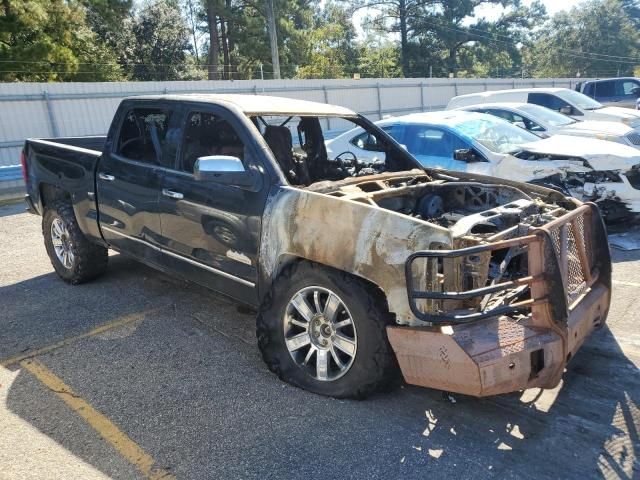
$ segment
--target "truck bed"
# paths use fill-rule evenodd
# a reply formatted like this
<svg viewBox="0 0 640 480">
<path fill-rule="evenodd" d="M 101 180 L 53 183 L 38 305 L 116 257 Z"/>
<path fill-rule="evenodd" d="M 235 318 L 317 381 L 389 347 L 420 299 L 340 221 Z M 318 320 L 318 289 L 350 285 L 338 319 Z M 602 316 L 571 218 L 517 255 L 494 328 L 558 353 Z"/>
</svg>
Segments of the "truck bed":
<svg viewBox="0 0 640 480">
<path fill-rule="evenodd" d="M 107 136 L 92 136 L 90 137 L 74 137 L 43 139 L 28 139 L 25 144 L 24 152 L 28 179 L 26 187 L 31 210 L 42 215 L 44 210 L 44 203 L 54 198 L 56 188 L 70 195 L 78 223 L 85 234 L 95 239 L 101 239 L 97 224 L 97 212 L 95 196 L 95 172 Z"/>
<path fill-rule="evenodd" d="M 65 137 L 55 138 L 31 139 L 28 141 L 45 142 L 52 144 L 59 144 L 62 149 L 67 146 L 80 148 L 88 150 L 93 150 L 99 154 L 102 152 L 107 136 L 89 136 L 85 137 Z"/>
</svg>

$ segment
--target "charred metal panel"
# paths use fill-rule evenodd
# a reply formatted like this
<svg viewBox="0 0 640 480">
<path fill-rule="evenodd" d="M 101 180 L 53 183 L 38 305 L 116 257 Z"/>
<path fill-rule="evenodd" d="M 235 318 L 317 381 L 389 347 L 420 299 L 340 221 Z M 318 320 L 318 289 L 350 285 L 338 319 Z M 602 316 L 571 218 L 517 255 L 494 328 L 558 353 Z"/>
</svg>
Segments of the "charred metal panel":
<svg viewBox="0 0 640 480">
<path fill-rule="evenodd" d="M 303 258 L 345 271 L 364 278 L 374 283 L 384 291 L 390 309 L 400 324 L 416 324 L 416 320 L 409 307 L 404 272 L 405 261 L 413 252 L 431 248 L 431 244 L 451 245 L 451 235 L 448 229 L 380 208 L 371 204 L 293 188 L 284 188 L 269 201 L 266 208 L 263 223 L 263 235 L 260 250 L 261 271 L 268 283 L 282 260 L 289 256 Z"/>
</svg>

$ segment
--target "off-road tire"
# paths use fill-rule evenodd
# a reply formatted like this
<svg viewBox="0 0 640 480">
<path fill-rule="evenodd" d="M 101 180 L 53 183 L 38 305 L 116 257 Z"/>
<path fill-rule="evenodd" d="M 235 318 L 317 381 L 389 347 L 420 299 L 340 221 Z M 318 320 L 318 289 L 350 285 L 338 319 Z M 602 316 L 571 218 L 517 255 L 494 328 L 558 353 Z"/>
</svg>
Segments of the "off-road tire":
<svg viewBox="0 0 640 480">
<path fill-rule="evenodd" d="M 333 397 L 362 399 L 383 388 L 394 386 L 401 378 L 396 359 L 387 337 L 386 326 L 394 322 L 382 293 L 357 277 L 310 262 L 298 262 L 286 267 L 273 284 L 261 306 L 257 318 L 257 332 L 258 344 L 267 367 L 282 380 L 303 389 L 319 394 Z M 285 310 L 292 297 L 303 288 L 312 286 L 323 287 L 336 293 L 350 311 L 357 334 L 357 351 L 352 365 L 344 375 L 332 381 L 321 381 L 310 375 L 293 360 L 285 344 L 284 326 Z"/>
<path fill-rule="evenodd" d="M 47 207 L 43 216 L 42 229 L 46 251 L 57 274 L 65 281 L 72 284 L 79 284 L 95 278 L 103 273 L 107 269 L 108 255 L 107 248 L 91 243 L 84 235 L 79 227 L 72 206 L 66 201 L 56 201 Z M 51 225 L 55 218 L 61 219 L 69 233 L 69 244 L 74 256 L 71 268 L 67 268 L 58 258 L 55 252 L 51 235 Z"/>
</svg>

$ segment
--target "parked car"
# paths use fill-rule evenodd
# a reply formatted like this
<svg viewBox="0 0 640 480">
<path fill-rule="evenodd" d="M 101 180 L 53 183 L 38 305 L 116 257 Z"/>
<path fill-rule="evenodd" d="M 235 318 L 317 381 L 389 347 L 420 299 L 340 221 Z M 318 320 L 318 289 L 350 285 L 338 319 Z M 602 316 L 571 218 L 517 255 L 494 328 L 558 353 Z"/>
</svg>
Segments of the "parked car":
<svg viewBox="0 0 640 480">
<path fill-rule="evenodd" d="M 620 78 L 591 80 L 577 83 L 575 90 L 584 94 L 592 98 L 605 105 L 610 105 L 636 109 L 637 107 L 640 95 L 640 79 L 632 77 L 624 77 Z"/>
<path fill-rule="evenodd" d="M 582 200 L 596 202 L 601 208 L 606 218 L 612 221 L 630 217 L 640 212 L 640 154 L 636 148 L 601 140 L 557 135 L 544 139 L 492 115 L 457 110 L 406 115 L 377 122 L 380 127 L 391 135 L 426 167 L 476 173 L 523 182 L 531 182 L 557 189 Z M 331 157 L 348 151 L 360 158 L 366 157 L 374 163 L 385 158 L 365 131 L 354 129 L 327 143 L 327 149 Z"/>
<path fill-rule="evenodd" d="M 459 108 L 462 110 L 488 114 L 496 116 L 527 130 L 543 138 L 559 134 L 563 135 L 587 137 L 616 142 L 640 149 L 640 133 L 622 122 L 585 120 L 579 121 L 571 117 L 538 105 L 526 103 L 506 103 L 488 103 Z"/>
<path fill-rule="evenodd" d="M 479 175 L 426 170 L 390 136 L 360 115 L 342 107 L 285 98 L 247 95 L 173 95 L 130 98 L 121 103 L 106 137 L 26 140 L 22 157 L 29 210 L 41 215 L 45 248 L 59 277 L 75 285 L 105 273 L 110 248 L 168 273 L 189 279 L 257 308 L 257 342 L 268 367 L 286 381 L 317 393 L 339 397 L 363 397 L 397 376 L 397 363 L 408 383 L 479 396 L 557 385 L 567 363 L 590 332 L 605 322 L 610 301 L 611 265 L 605 230 L 598 209 L 546 188 Z M 374 138 L 385 159 L 369 165 L 351 153 L 329 162 L 322 126 L 326 119 L 349 122 Z M 300 149 L 292 149 L 292 130 L 300 137 Z"/>
<path fill-rule="evenodd" d="M 622 122 L 636 129 L 640 128 L 640 112 L 620 107 L 604 106 L 593 99 L 576 91 L 564 88 L 527 88 L 521 89 L 490 91 L 457 96 L 450 100 L 447 106 L 447 110 L 479 104 L 501 102 L 512 102 L 536 104 L 559 112 L 579 120 L 616 121 Z"/>
</svg>

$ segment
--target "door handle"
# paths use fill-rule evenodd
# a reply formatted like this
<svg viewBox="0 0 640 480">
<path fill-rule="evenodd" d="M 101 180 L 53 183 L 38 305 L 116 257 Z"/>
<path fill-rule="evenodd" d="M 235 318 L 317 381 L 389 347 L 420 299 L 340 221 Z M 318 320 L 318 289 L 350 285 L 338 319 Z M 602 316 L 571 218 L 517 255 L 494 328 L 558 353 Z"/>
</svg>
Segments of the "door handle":
<svg viewBox="0 0 640 480">
<path fill-rule="evenodd" d="M 99 179 L 110 182 L 115 180 L 115 176 L 107 174 L 100 172 L 98 175 Z"/>
<path fill-rule="evenodd" d="M 173 191 L 167 189 L 163 189 L 162 192 L 163 195 L 174 199 L 183 199 L 184 197 L 185 196 L 181 193 Z"/>
</svg>

